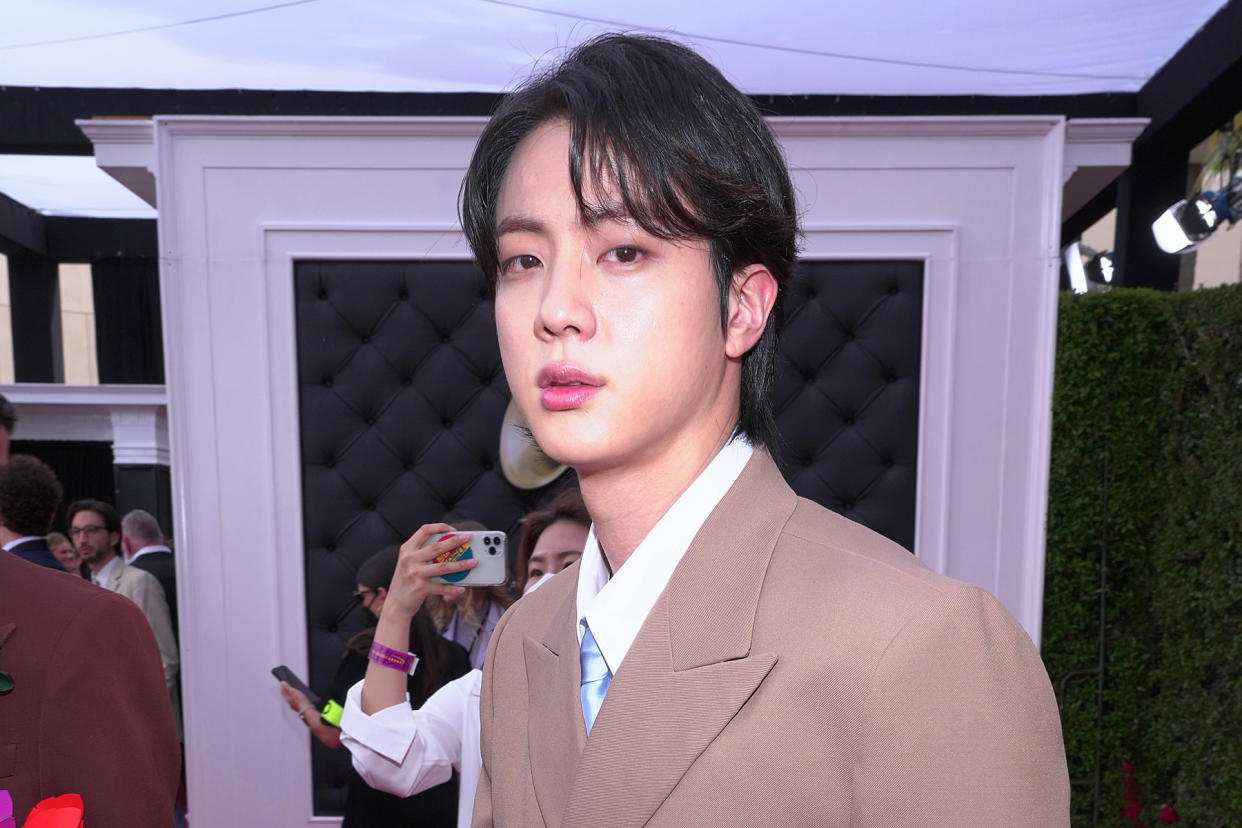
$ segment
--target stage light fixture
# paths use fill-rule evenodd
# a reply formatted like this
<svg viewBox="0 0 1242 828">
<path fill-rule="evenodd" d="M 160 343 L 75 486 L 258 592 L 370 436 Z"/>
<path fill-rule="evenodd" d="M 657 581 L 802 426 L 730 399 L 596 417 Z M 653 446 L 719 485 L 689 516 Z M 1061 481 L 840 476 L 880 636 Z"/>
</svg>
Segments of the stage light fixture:
<svg viewBox="0 0 1242 828">
<path fill-rule="evenodd" d="M 1073 242 L 1063 250 L 1063 259 L 1069 276 L 1070 286 L 1074 293 L 1082 294 L 1088 292 L 1091 283 L 1109 287 L 1112 283 L 1115 272 L 1113 251 L 1099 252 L 1080 242 Z"/>
<path fill-rule="evenodd" d="M 1242 217 L 1242 175 L 1234 178 L 1229 186 L 1219 191 L 1208 191 L 1177 202 L 1156 219 L 1152 226 L 1152 232 L 1159 247 L 1167 253 L 1184 254 L 1192 251 L 1215 232 L 1223 223 L 1234 224 Z"/>
</svg>

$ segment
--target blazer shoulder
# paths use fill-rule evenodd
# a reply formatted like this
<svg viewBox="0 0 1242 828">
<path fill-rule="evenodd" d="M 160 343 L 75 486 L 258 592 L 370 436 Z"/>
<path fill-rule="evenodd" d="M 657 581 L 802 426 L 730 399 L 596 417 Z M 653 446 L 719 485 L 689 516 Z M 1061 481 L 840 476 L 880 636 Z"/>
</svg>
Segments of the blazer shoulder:
<svg viewBox="0 0 1242 828">
<path fill-rule="evenodd" d="M 563 606 L 564 602 L 576 593 L 579 563 L 575 562 L 542 584 L 533 592 L 522 597 L 509 607 L 497 626 L 498 631 L 502 625 L 510 632 L 521 630 L 525 633 L 539 635 L 544 631 Z"/>
<path fill-rule="evenodd" d="M 936 573 L 903 547 L 867 528 L 808 500 L 800 499 L 777 541 L 765 578 L 765 601 L 788 606 L 808 606 L 810 627 L 822 629 L 824 624 L 840 623 L 843 618 L 865 619 L 868 636 L 881 643 L 897 633 L 906 623 L 962 591 L 974 589 L 973 585 Z"/>
<path fill-rule="evenodd" d="M 876 577 L 887 577 L 900 582 L 916 583 L 937 591 L 950 590 L 966 586 L 961 582 L 934 572 L 908 550 L 893 541 L 862 525 L 807 499 L 799 498 L 795 509 L 784 529 L 778 548 L 796 548 L 802 554 L 809 552 L 837 565 L 869 572 Z"/>
</svg>

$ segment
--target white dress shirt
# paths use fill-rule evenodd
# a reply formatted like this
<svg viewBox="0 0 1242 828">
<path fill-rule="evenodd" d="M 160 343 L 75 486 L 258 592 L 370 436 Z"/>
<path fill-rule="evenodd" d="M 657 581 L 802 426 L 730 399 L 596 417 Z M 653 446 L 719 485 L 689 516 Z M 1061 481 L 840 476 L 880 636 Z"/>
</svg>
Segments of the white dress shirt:
<svg viewBox="0 0 1242 828">
<path fill-rule="evenodd" d="M 354 767 L 370 787 L 400 796 L 409 796 L 449 780 L 454 767 L 460 772 L 457 824 L 459 828 L 470 827 L 474 799 L 481 768 L 479 707 L 482 671 L 475 669 L 440 688 L 417 710 L 411 709 L 408 702 L 396 704 L 368 716 L 361 709 L 362 681 L 355 684 L 347 693 L 341 720 L 341 740 L 351 754 Z"/>
<path fill-rule="evenodd" d="M 100 586 L 106 587 L 109 578 L 113 570 L 119 565 L 120 557 L 114 555 L 99 571 L 92 574 L 92 578 L 95 583 Z"/>
<path fill-rule="evenodd" d="M 601 652 L 612 673 L 616 673 L 653 606 L 702 525 L 734 483 L 753 454 L 753 448 L 744 438 L 736 438 L 725 446 L 664 514 L 625 562 L 611 577 L 592 527 L 587 540 L 578 574 L 577 592 L 578 636 L 580 643 L 583 635 L 583 618 L 588 623 Z"/>
<path fill-rule="evenodd" d="M 165 545 L 153 544 L 141 548 L 134 553 L 129 559 L 130 564 L 144 554 L 160 552 L 167 552 L 171 553 L 171 549 Z"/>
</svg>

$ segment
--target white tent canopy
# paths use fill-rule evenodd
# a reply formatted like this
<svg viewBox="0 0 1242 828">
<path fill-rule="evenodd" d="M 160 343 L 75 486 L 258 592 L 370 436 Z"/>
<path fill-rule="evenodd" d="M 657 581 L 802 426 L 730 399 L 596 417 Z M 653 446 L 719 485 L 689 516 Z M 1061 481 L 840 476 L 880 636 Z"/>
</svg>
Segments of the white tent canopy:
<svg viewBox="0 0 1242 828">
<path fill-rule="evenodd" d="M 902 0 L 877 5 L 798 0 L 760 4 L 732 4 L 711 0 L 632 0 L 626 3 L 587 3 L 570 0 L 441 0 L 435 3 L 394 3 L 381 0 L 291 0 L 266 4 L 252 0 L 113 0 L 105 5 L 83 0 L 44 0 L 9 10 L 0 40 L 0 84 L 27 86 L 292 89 L 443 92 L 502 91 L 568 47 L 603 31 L 624 30 L 664 34 L 696 46 L 748 94 L 959 95 L 1052 95 L 1138 90 L 1222 4 L 1220 0 L 1048 0 L 1038 3 L 947 0 L 939 4 Z"/>
<path fill-rule="evenodd" d="M 44 0 L 8 10 L 0 40 L 0 86 L 421 92 L 501 92 L 587 38 L 612 29 L 656 33 L 682 40 L 702 52 L 742 89 L 751 94 L 1036 96 L 1137 91 L 1222 5 L 1221 1 L 1050 0 L 1028 4 L 954 0 L 936 4 L 899 0 L 878 6 L 793 0 L 757 5 L 688 0 L 676 3 L 641 0 L 614 4 L 561 0 L 441 0 L 435 3 L 394 3 L 381 0 L 290 0 L 266 4 L 252 0 L 114 0 Z M 114 181 L 77 159 L 0 156 L 0 191 L 45 214 L 148 218 L 154 214 Z"/>
</svg>

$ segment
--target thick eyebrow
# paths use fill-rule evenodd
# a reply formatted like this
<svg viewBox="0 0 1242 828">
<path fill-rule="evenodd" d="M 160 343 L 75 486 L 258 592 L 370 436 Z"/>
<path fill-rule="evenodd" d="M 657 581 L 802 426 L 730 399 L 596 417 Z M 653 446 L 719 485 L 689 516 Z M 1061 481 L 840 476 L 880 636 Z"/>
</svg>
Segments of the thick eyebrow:
<svg viewBox="0 0 1242 828">
<path fill-rule="evenodd" d="M 541 221 L 528 215 L 518 214 L 507 216 L 498 223 L 496 231 L 497 238 L 510 233 L 530 233 L 546 235 L 548 231 L 546 225 Z"/>
</svg>

